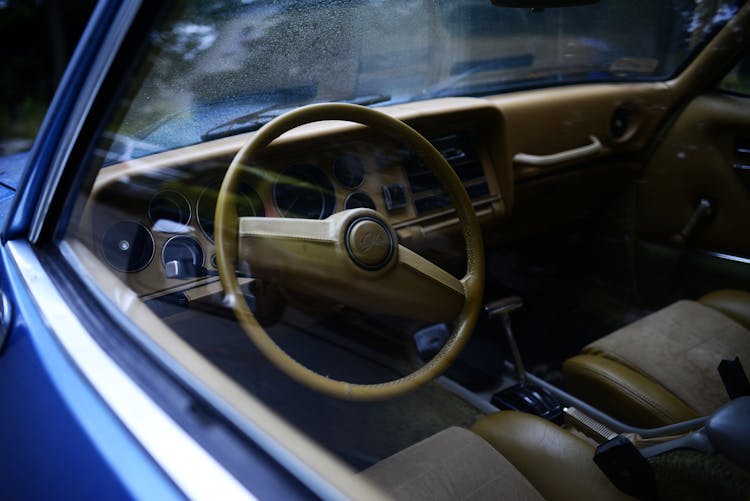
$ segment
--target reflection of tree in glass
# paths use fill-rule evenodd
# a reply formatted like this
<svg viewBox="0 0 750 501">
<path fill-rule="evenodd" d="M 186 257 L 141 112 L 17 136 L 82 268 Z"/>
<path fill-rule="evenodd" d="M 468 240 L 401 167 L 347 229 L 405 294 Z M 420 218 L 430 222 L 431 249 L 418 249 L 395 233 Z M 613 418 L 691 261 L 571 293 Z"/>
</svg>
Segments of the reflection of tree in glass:
<svg viewBox="0 0 750 501">
<path fill-rule="evenodd" d="M 687 59 L 693 46 L 690 37 L 710 31 L 713 23 L 726 17 L 730 0 L 691 0 L 607 2 L 584 6 L 535 12 L 525 9 L 501 9 L 484 0 L 359 0 L 309 1 L 278 0 L 259 2 L 184 2 L 149 41 L 148 62 L 129 82 L 131 100 L 109 132 L 112 137 L 129 136 L 159 149 L 200 142 L 207 132 L 242 117 L 257 117 L 262 110 L 268 110 L 263 120 L 308 102 L 349 100 L 364 96 L 387 96 L 383 101 L 399 102 L 446 96 L 479 96 L 499 93 L 517 87 L 568 83 L 666 78 Z"/>
<path fill-rule="evenodd" d="M 187 62 L 193 61 L 198 55 L 211 47 L 218 37 L 214 26 L 190 23 L 176 23 L 170 32 L 162 32 L 158 35 L 162 37 L 157 43 L 166 52 L 172 52 L 179 58 Z"/>
</svg>

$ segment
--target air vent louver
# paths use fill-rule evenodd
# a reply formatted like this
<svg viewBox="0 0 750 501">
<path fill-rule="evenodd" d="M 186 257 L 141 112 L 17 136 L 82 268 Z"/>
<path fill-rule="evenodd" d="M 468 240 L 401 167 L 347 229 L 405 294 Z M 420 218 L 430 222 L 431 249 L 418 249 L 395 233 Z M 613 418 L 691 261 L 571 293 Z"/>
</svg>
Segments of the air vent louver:
<svg viewBox="0 0 750 501">
<path fill-rule="evenodd" d="M 471 139 L 454 135 L 441 137 L 429 140 L 454 169 L 459 178 L 463 183 L 471 199 L 476 200 L 490 195 L 490 190 L 485 178 L 483 168 Z M 406 172 L 416 209 L 418 214 L 444 209 L 452 205 L 450 198 L 430 169 L 423 161 L 415 157 L 411 157 L 406 163 Z"/>
</svg>

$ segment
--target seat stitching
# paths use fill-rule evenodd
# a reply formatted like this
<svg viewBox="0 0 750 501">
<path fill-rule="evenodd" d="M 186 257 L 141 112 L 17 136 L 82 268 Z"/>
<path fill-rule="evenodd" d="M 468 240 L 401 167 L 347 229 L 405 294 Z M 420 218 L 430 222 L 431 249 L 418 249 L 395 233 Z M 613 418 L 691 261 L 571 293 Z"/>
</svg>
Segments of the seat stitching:
<svg viewBox="0 0 750 501">
<path fill-rule="evenodd" d="M 394 491 L 399 490 L 431 474 L 440 474 L 440 470 L 444 468 L 449 461 L 447 457 L 431 468 L 426 468 L 417 475 L 413 477 L 404 479 L 404 480 L 393 486 Z M 464 450 L 470 447 L 469 443 L 464 443 L 451 452 L 451 456 L 457 456 Z"/>
<path fill-rule="evenodd" d="M 612 383 L 632 398 L 658 414 L 661 418 L 670 422 L 674 422 L 680 418 L 674 416 L 655 401 L 651 399 L 647 396 L 637 392 L 626 385 L 621 381 L 598 369 L 587 367 L 581 364 L 572 363 L 578 366 L 579 370 L 588 372 L 601 377 Z M 659 384 L 658 383 L 651 381 L 655 384 Z"/>
<path fill-rule="evenodd" d="M 499 475 L 499 474 L 486 481 L 471 491 L 462 496 L 462 499 L 468 499 L 480 490 L 491 483 L 502 479 L 502 475 Z"/>
<path fill-rule="evenodd" d="M 655 413 L 662 419 L 672 422 L 676 420 L 675 416 L 671 416 L 669 412 L 662 408 L 654 401 L 653 401 L 646 396 L 635 391 L 617 379 L 604 372 L 595 369 L 583 368 L 584 371 L 587 371 L 608 381 L 618 388 L 624 393 Z"/>
<path fill-rule="evenodd" d="M 587 348 L 582 353 L 587 355 L 598 356 L 610 361 L 618 363 L 638 374 L 650 380 L 655 382 L 652 375 L 631 364 L 631 362 L 624 358 L 598 348 Z"/>
</svg>

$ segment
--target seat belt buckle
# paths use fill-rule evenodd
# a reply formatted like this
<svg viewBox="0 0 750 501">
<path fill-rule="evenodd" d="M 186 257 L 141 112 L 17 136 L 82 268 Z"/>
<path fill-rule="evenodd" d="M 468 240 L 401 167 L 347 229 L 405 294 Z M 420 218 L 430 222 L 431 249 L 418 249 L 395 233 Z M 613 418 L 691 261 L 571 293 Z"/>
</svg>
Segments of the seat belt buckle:
<svg viewBox="0 0 750 501">
<path fill-rule="evenodd" d="M 597 447 L 593 460 L 599 468 L 618 489 L 625 493 L 643 500 L 656 500 L 658 496 L 654 472 L 649 462 L 632 443 L 622 435 L 618 435 Z"/>
<path fill-rule="evenodd" d="M 738 356 L 733 360 L 725 359 L 721 361 L 717 369 L 721 378 L 728 395 L 731 400 L 744 396 L 750 396 L 750 383 L 741 363 Z"/>
</svg>

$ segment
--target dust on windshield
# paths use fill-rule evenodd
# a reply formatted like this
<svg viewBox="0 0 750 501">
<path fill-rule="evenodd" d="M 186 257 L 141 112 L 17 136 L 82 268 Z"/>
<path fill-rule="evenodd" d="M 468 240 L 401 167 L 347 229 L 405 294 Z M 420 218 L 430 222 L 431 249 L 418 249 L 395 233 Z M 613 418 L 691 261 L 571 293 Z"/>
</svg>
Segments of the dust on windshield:
<svg viewBox="0 0 750 501">
<path fill-rule="evenodd" d="M 148 42 L 146 62 L 130 81 L 125 107 L 109 127 L 103 147 L 108 161 L 120 161 L 213 138 L 251 130 L 288 109 L 311 102 L 346 101 L 377 105 L 457 95 L 482 96 L 522 88 L 584 82 L 657 80 L 668 78 L 682 67 L 694 51 L 731 17 L 738 7 L 735 1 L 694 0 L 605 2 L 577 7 L 541 10 L 495 7 L 487 0 L 424 0 L 246 1 L 187 2 L 172 10 Z"/>
</svg>

